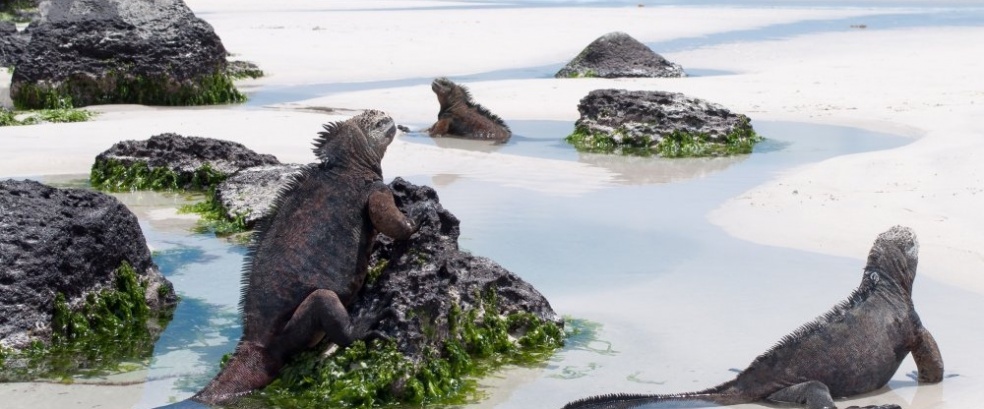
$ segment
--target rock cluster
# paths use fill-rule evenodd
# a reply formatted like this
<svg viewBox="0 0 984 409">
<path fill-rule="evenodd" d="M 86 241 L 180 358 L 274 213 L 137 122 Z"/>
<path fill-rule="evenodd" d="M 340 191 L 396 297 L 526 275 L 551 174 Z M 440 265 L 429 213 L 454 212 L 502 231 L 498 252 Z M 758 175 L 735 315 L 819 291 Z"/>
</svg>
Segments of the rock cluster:
<svg viewBox="0 0 984 409">
<path fill-rule="evenodd" d="M 28 44 L 12 78 L 11 97 L 19 108 L 52 108 L 70 104 L 76 106 L 111 103 L 135 103 L 153 105 L 196 105 L 244 101 L 244 96 L 237 91 L 226 74 L 226 50 L 210 25 L 195 16 L 182 0 L 131 1 L 127 0 L 49 0 L 41 5 L 39 18 L 29 26 L 32 38 Z"/>
<path fill-rule="evenodd" d="M 680 65 L 670 62 L 640 42 L 623 32 L 611 32 L 597 39 L 587 46 L 581 53 L 554 75 L 558 78 L 577 77 L 593 77 L 610 78 L 633 77 L 682 77 L 686 75 Z"/>
<path fill-rule="evenodd" d="M 125 262 L 129 264 L 145 287 L 145 299 L 152 311 L 159 311 L 174 304 L 176 300 L 173 289 L 154 264 L 136 216 L 115 198 L 102 193 L 79 189 L 57 189 L 32 181 L 0 180 L 0 295 L 0 346 L 17 349 L 25 347 L 35 340 L 47 341 L 52 331 L 52 317 L 56 295 L 61 293 L 69 306 L 79 306 L 88 295 L 113 286 L 114 272 Z"/>
</svg>

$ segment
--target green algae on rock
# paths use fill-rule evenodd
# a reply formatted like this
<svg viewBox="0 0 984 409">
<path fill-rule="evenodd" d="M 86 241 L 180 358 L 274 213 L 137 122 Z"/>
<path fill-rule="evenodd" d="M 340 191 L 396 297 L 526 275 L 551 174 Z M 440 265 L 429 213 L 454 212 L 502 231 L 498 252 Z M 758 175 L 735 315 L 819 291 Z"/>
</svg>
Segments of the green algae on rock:
<svg viewBox="0 0 984 409">
<path fill-rule="evenodd" d="M 233 60 L 228 62 L 226 70 L 228 76 L 233 79 L 256 79 L 265 76 L 265 72 L 254 63 L 247 61 Z"/>
<path fill-rule="evenodd" d="M 90 172 L 90 182 L 92 186 L 100 190 L 116 192 L 138 190 L 203 190 L 213 187 L 229 176 L 212 168 L 210 164 L 205 163 L 188 175 L 182 175 L 168 167 L 151 167 L 145 162 L 134 162 L 129 165 L 121 161 L 113 159 L 102 161 L 97 161 L 93 166 Z"/>
<path fill-rule="evenodd" d="M 111 286 L 91 292 L 70 304 L 62 293 L 56 293 L 53 307 L 50 342 L 33 341 L 28 348 L 20 350 L 0 348 L 0 381 L 21 381 L 42 378 L 51 378 L 69 380 L 73 375 L 91 376 L 119 371 L 122 364 L 145 361 L 152 355 L 154 343 L 163 327 L 170 321 L 174 307 L 155 312 L 149 307 L 145 297 L 147 284 L 141 281 L 129 263 L 123 262 L 116 272 Z M 170 287 L 162 287 L 157 290 L 174 292 Z"/>
<path fill-rule="evenodd" d="M 250 238 L 250 234 L 242 234 L 250 231 L 243 215 L 229 216 L 228 212 L 218 199 L 214 187 L 207 190 L 202 201 L 180 207 L 178 213 L 184 213 L 197 214 L 200 218 L 195 228 L 198 233 L 212 232 L 219 237 L 229 237 L 242 244 L 247 244 Z"/>
<path fill-rule="evenodd" d="M 656 91 L 632 91 L 607 89 L 593 91 L 581 100 L 578 107 L 582 117 L 576 122 L 574 132 L 564 139 L 581 152 L 624 154 L 622 155 L 677 157 L 723 156 L 751 153 L 753 146 L 762 139 L 753 129 L 747 116 L 730 112 L 722 106 L 681 94 Z"/>
<path fill-rule="evenodd" d="M 215 139 L 166 133 L 153 136 L 146 140 L 131 140 L 118 142 L 96 157 L 90 173 L 90 182 L 98 189 L 113 191 L 140 190 L 205 190 L 212 189 L 232 174 L 242 169 L 262 165 L 279 164 L 278 160 L 271 155 L 258 154 L 239 143 Z"/>
<path fill-rule="evenodd" d="M 4 283 L 0 298 L 0 347 L 4 348 L 1 379 L 29 379 L 40 376 L 63 377 L 79 373 L 88 374 L 114 370 L 118 363 L 146 358 L 159 328 L 158 315 L 166 317 L 176 301 L 173 288 L 154 263 L 136 216 L 117 199 L 107 194 L 86 189 L 56 188 L 28 180 L 1 180 L 0 186 L 0 222 L 0 248 L 4 249 L 0 262 L 0 281 Z"/>
<path fill-rule="evenodd" d="M 195 16 L 182 0 L 159 0 L 151 2 L 137 2 L 121 0 L 49 0 L 40 9 L 39 17 L 31 26 L 31 40 L 26 46 L 12 76 L 10 94 L 15 106 L 21 109 L 51 108 L 54 101 L 70 97 L 76 107 L 98 104 L 127 103 L 154 105 L 195 105 L 237 103 L 245 100 L 244 95 L 237 90 L 227 72 L 226 50 L 210 24 Z"/>
<path fill-rule="evenodd" d="M 244 102 L 247 98 L 234 87 L 231 77 L 223 73 L 217 73 L 206 75 L 194 80 L 176 81 L 165 76 L 133 75 L 115 72 L 103 77 L 95 79 L 85 75 L 70 76 L 57 83 L 40 82 L 31 84 L 25 84 L 11 88 L 11 97 L 17 109 L 52 109 L 56 107 L 59 100 L 70 99 L 80 106 L 103 104 L 136 104 L 170 106 L 214 105 Z"/>
<path fill-rule="evenodd" d="M 322 358 L 322 352 L 308 352 L 294 359 L 281 373 L 279 378 L 258 394 L 257 398 L 277 407 L 311 408 L 328 406 L 333 407 L 365 408 L 401 404 L 463 404 L 481 400 L 482 394 L 477 387 L 477 379 L 506 365 L 520 365 L 529 366 L 541 364 L 563 345 L 565 336 L 562 327 L 553 322 L 544 321 L 529 313 L 519 312 L 502 315 L 496 306 L 495 295 L 485 297 L 481 307 L 464 311 L 455 304 L 447 318 L 447 335 L 435 330 L 431 336 L 443 338 L 442 342 L 429 346 L 418 361 L 399 351 L 396 342 L 385 340 L 359 341 L 347 348 L 335 351 L 329 358 Z"/>
</svg>

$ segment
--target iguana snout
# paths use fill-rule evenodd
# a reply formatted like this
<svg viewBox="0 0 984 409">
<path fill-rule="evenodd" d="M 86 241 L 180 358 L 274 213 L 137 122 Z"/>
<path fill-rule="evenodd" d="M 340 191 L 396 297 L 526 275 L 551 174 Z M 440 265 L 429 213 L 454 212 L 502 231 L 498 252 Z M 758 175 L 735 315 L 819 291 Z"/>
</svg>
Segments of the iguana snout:
<svg viewBox="0 0 984 409">
<path fill-rule="evenodd" d="M 453 88 L 455 84 L 446 77 L 442 77 L 436 79 L 432 81 L 431 87 L 434 92 L 438 94 L 445 94 L 449 92 Z"/>
</svg>

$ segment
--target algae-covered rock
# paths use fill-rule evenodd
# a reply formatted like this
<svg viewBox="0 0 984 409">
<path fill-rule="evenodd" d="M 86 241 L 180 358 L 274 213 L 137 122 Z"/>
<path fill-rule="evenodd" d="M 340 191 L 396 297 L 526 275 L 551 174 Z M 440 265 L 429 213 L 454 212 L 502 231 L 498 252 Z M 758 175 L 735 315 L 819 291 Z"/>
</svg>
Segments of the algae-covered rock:
<svg viewBox="0 0 984 409">
<path fill-rule="evenodd" d="M 115 103 L 134 103 L 152 105 L 196 105 L 241 102 L 246 98 L 235 88 L 226 72 L 226 50 L 211 26 L 195 16 L 182 0 L 131 1 L 127 0 L 48 0 L 40 5 L 40 17 L 28 27 L 32 37 L 12 77 L 11 98 L 20 109 L 54 108 L 67 101 L 76 106 Z"/>
<path fill-rule="evenodd" d="M 686 75 L 681 66 L 671 62 L 655 52 L 645 45 L 623 32 L 612 32 L 600 37 L 587 46 L 581 53 L 555 74 L 556 78 L 585 77 L 615 78 L 630 77 L 682 77 Z"/>
<path fill-rule="evenodd" d="M 153 136 L 146 140 L 135 140 L 121 141 L 97 156 L 90 172 L 90 182 L 97 188 L 113 191 L 130 190 L 210 189 L 236 171 L 255 166 L 280 164 L 273 155 L 257 153 L 236 142 L 192 136 L 182 136 L 170 132 Z"/>
<path fill-rule="evenodd" d="M 135 215 L 116 199 L 103 193 L 79 189 L 57 189 L 32 181 L 0 180 L 0 332 L 0 380 L 19 379 L 50 370 L 72 370 L 72 362 L 85 362 L 79 367 L 92 368 L 116 360 L 143 358 L 151 353 L 155 331 L 147 326 L 148 319 L 167 312 L 177 302 L 172 286 L 161 274 L 154 263 Z M 58 352 L 59 359 L 49 362 L 43 359 Z"/>
<path fill-rule="evenodd" d="M 721 105 L 678 93 L 658 91 L 633 91 L 614 89 L 593 90 L 579 102 L 578 109 L 581 115 L 575 124 L 575 131 L 565 139 L 581 152 L 615 153 L 646 156 L 657 155 L 668 157 L 718 156 L 750 153 L 755 143 L 761 140 L 750 125 L 750 119 L 745 115 L 733 113 Z"/>
<path fill-rule="evenodd" d="M 459 220 L 440 205 L 436 192 L 429 187 L 413 185 L 397 177 L 390 185 L 397 205 L 405 212 L 416 202 L 434 202 L 419 231 L 406 241 L 394 241 L 381 235 L 377 240 L 371 260 L 370 277 L 350 310 L 351 316 L 372 316 L 381 310 L 390 311 L 375 329 L 384 341 L 358 342 L 353 346 L 326 356 L 316 353 L 303 354 L 281 372 L 281 377 L 259 395 L 280 407 L 347 405 L 353 407 L 401 402 L 419 403 L 453 401 L 474 390 L 474 380 L 468 376 L 479 375 L 506 363 L 530 363 L 544 360 L 563 343 L 562 320 L 542 294 L 531 285 L 491 260 L 461 251 L 458 246 Z"/>
<path fill-rule="evenodd" d="M 264 76 L 264 72 L 254 63 L 248 61 L 232 60 L 228 62 L 226 71 L 227 75 L 234 79 L 251 78 L 256 79 Z"/>
</svg>

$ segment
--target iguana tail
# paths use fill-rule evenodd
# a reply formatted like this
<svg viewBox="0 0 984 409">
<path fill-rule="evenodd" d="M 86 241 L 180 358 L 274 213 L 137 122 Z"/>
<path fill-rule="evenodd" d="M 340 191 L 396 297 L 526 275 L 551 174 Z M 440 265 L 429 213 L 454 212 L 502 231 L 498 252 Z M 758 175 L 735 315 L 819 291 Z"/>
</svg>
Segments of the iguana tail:
<svg viewBox="0 0 984 409">
<path fill-rule="evenodd" d="M 613 394 L 593 396 L 568 403 L 562 409 L 628 409 L 656 403 L 680 403 L 682 407 L 692 407 L 686 403 L 704 402 L 719 405 L 730 405 L 753 402 L 757 400 L 753 397 L 745 396 L 736 388 L 733 380 L 716 387 L 697 392 L 661 395 L 657 394 Z M 659 406 L 668 408 L 672 406 Z"/>
<path fill-rule="evenodd" d="M 282 365 L 267 349 L 256 343 L 246 341 L 240 343 L 233 354 L 220 372 L 204 388 L 191 398 L 191 400 L 211 405 L 228 403 L 242 396 L 267 385 L 272 382 Z"/>
</svg>

